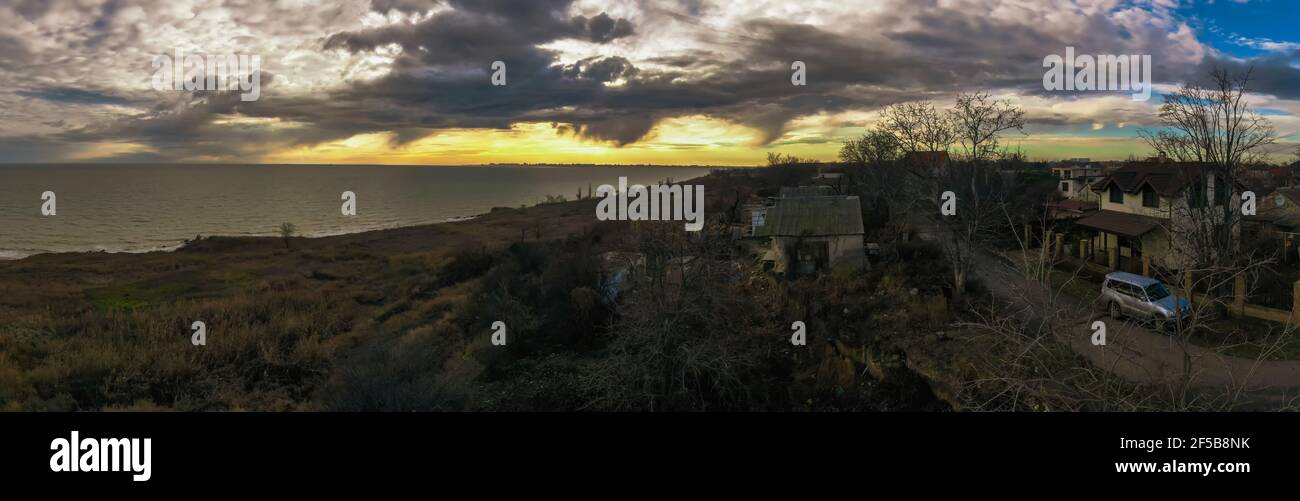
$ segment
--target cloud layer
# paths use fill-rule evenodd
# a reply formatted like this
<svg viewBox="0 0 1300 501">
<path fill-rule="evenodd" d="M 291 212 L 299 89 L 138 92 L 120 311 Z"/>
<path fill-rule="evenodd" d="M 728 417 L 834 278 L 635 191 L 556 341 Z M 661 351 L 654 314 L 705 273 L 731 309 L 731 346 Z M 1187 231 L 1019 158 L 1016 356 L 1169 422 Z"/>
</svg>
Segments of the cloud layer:
<svg viewBox="0 0 1300 501">
<path fill-rule="evenodd" d="M 1068 2 L 948 0 L 888 0 L 877 2 L 766 2 L 535 0 L 128 1 L 21 1 L 0 4 L 0 93 L 0 147 L 7 161 L 54 161 L 91 158 L 157 161 L 256 161 L 279 150 L 342 141 L 359 135 L 383 134 L 393 150 L 453 129 L 509 130 L 522 124 L 549 124 L 556 135 L 619 148 L 653 141 L 657 124 L 685 116 L 706 117 L 754 130 L 755 149 L 797 141 L 834 146 L 846 129 L 861 127 L 882 105 L 913 100 L 945 100 L 961 90 L 984 90 L 1014 98 L 1027 110 L 1034 132 L 1050 137 L 1151 125 L 1155 101 L 1135 104 L 1122 93 L 1046 93 L 1042 87 L 1042 58 L 1073 46 L 1080 54 L 1152 54 L 1157 90 L 1201 77 L 1210 67 L 1255 68 L 1257 94 L 1274 111 L 1282 132 L 1300 130 L 1293 117 L 1300 113 L 1300 53 L 1281 40 L 1253 40 L 1273 49 L 1251 61 L 1230 57 L 1201 41 L 1191 24 L 1163 2 L 1086 0 Z M 262 56 L 262 97 L 256 102 L 241 102 L 236 92 L 162 92 L 149 88 L 152 57 L 178 49 L 207 54 L 248 53 Z M 506 62 L 507 86 L 491 86 L 491 62 Z M 806 62 L 807 86 L 791 85 L 791 61 Z M 796 130 L 818 117 L 818 131 Z"/>
</svg>

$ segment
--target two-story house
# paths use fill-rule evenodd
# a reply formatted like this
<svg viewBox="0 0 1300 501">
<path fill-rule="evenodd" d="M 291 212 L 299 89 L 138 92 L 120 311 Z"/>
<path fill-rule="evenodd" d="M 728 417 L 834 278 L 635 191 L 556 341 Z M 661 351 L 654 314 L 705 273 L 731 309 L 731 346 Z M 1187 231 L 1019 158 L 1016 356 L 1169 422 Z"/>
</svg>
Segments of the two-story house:
<svg viewBox="0 0 1300 501">
<path fill-rule="evenodd" d="M 1131 162 L 1116 170 L 1092 187 L 1100 197 L 1100 210 L 1077 221 L 1077 225 L 1097 231 L 1089 241 L 1083 243 L 1094 261 L 1117 269 L 1138 273 L 1143 273 L 1142 258 L 1147 255 L 1152 265 L 1172 269 L 1183 269 L 1189 262 L 1195 228 L 1209 221 L 1221 220 L 1226 204 L 1236 204 L 1234 211 L 1240 208 L 1240 186 L 1228 187 L 1228 182 L 1215 175 L 1208 165 L 1196 163 L 1157 162 Z"/>
</svg>

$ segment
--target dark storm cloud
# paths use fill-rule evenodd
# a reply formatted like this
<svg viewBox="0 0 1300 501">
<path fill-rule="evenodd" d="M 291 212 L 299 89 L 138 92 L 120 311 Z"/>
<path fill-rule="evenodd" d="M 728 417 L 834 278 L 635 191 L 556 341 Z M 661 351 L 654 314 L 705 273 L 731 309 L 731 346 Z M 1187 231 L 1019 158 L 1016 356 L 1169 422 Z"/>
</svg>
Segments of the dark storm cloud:
<svg viewBox="0 0 1300 501">
<path fill-rule="evenodd" d="M 575 64 L 566 67 L 564 73 L 565 77 L 581 77 L 603 82 L 613 81 L 619 78 L 633 76 L 639 71 L 626 58 L 615 56 L 611 57 L 593 57 L 584 59 Z"/>
<path fill-rule="evenodd" d="M 1300 50 L 1289 53 L 1272 54 L 1267 56 L 1245 61 L 1233 59 L 1220 59 L 1208 58 L 1199 68 L 1199 75 L 1206 76 L 1215 68 L 1224 68 L 1235 74 L 1243 74 L 1249 70 L 1251 77 L 1249 88 L 1254 92 L 1272 95 L 1285 99 L 1300 99 L 1300 64 Z"/>
<path fill-rule="evenodd" d="M 614 19 L 602 12 L 596 16 L 589 19 L 584 19 L 580 16 L 576 17 L 575 21 L 582 23 L 585 21 L 585 29 L 590 41 L 600 43 L 608 42 L 620 38 L 632 35 L 634 30 L 631 23 L 624 19 Z"/>
<path fill-rule="evenodd" d="M 53 87 L 34 90 L 20 90 L 15 93 L 20 96 L 41 99 L 57 103 L 95 105 L 128 105 L 132 102 L 125 98 L 97 91 L 70 87 Z"/>
<path fill-rule="evenodd" d="M 451 2 L 455 10 L 441 12 L 422 22 L 334 34 L 325 41 L 324 48 L 363 52 L 396 43 L 404 49 L 388 76 L 330 95 L 332 103 L 362 103 L 368 108 L 377 106 L 379 111 L 354 124 L 358 131 L 381 131 L 399 127 L 415 127 L 398 136 L 397 143 L 415 140 L 436 129 L 452 127 L 507 128 L 522 119 L 569 122 L 583 136 L 625 144 L 640 138 L 649 130 L 646 116 L 630 118 L 626 124 L 617 115 L 625 110 L 600 110 L 599 103 L 607 82 L 636 75 L 637 69 L 623 57 L 591 57 L 567 66 L 559 63 L 556 54 L 539 46 L 556 40 L 573 39 L 604 43 L 631 35 L 634 31 L 630 22 L 601 13 L 592 17 L 564 15 L 572 1 L 507 2 L 495 0 L 484 2 Z M 490 85 L 490 65 L 494 60 L 506 63 L 507 86 L 501 87 Z M 314 113 L 296 118 L 321 124 Z M 554 111 L 566 107 L 584 107 L 583 111 Z"/>
<path fill-rule="evenodd" d="M 666 58 L 658 62 L 680 68 L 645 72 L 623 57 L 591 57 L 566 66 L 539 45 L 564 38 L 609 41 L 633 32 L 630 23 L 601 14 L 590 18 L 559 16 L 568 2 L 551 2 L 552 9 L 507 9 L 509 16 L 481 16 L 482 3 L 469 10 L 442 12 L 421 23 L 337 34 L 326 39 L 325 48 L 364 52 L 395 43 L 404 49 L 391 75 L 330 96 L 334 102 L 385 104 L 379 108 L 383 120 L 353 122 L 357 127 L 385 130 L 399 124 L 434 129 L 451 126 L 504 128 L 523 120 L 560 123 L 559 130 L 622 146 L 639 140 L 662 118 L 688 113 L 705 113 L 762 129 L 764 142 L 777 138 L 794 117 L 831 109 L 841 109 L 872 100 L 826 94 L 849 83 L 908 80 L 910 70 L 884 73 L 871 69 L 891 65 L 904 67 L 905 59 L 862 47 L 861 43 L 808 26 L 765 21 L 747 27 L 760 35 L 751 45 L 736 47 L 746 53 L 742 59 L 763 62 L 759 68 L 700 51 L 677 59 Z M 791 86 L 789 62 L 803 58 L 819 72 L 806 89 Z M 489 85 L 489 63 L 497 59 L 507 63 L 508 86 L 496 87 Z M 622 85 L 605 85 L 621 79 Z M 311 116 L 293 117 L 313 121 Z"/>
</svg>

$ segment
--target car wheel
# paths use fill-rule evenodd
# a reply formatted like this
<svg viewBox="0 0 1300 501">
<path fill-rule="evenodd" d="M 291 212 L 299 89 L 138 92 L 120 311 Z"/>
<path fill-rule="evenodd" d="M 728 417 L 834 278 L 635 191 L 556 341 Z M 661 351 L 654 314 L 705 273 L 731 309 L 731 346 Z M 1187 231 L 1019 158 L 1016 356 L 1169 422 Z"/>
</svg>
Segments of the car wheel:
<svg viewBox="0 0 1300 501">
<path fill-rule="evenodd" d="M 1115 301 L 1108 303 L 1108 312 L 1110 317 L 1118 320 L 1121 316 L 1120 309 Z"/>
</svg>

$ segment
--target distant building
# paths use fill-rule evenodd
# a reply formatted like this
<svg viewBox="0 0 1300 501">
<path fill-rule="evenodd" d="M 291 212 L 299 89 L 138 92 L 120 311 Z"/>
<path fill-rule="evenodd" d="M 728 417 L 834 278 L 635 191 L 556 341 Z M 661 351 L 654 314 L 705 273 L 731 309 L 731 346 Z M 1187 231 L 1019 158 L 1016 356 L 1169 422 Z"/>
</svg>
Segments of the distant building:
<svg viewBox="0 0 1300 501">
<path fill-rule="evenodd" d="M 816 185 L 812 186 L 782 187 L 779 192 L 779 198 L 796 198 L 803 197 L 832 196 L 835 194 L 832 186 L 822 185 Z"/>
<path fill-rule="evenodd" d="M 1099 205 L 1097 202 L 1074 199 L 1066 199 L 1048 206 L 1051 219 L 1062 220 L 1076 219 L 1090 215 L 1099 209 Z"/>
<path fill-rule="evenodd" d="M 824 165 L 819 166 L 816 174 L 812 181 L 814 184 L 840 189 L 847 180 L 842 168 L 838 165 L 834 164 Z"/>
<path fill-rule="evenodd" d="M 789 266 L 796 266 L 798 274 L 807 274 L 838 268 L 854 268 L 864 265 L 864 229 L 859 198 L 855 196 L 816 196 L 778 199 L 776 205 L 767 209 L 764 225 L 755 228 L 755 236 L 768 238 L 770 246 L 764 257 L 777 273 L 790 273 Z"/>
<path fill-rule="evenodd" d="M 951 160 L 948 151 L 918 151 L 906 153 L 903 158 L 903 164 L 909 168 L 931 170 L 937 170 L 946 168 Z"/>
<path fill-rule="evenodd" d="M 833 187 L 828 185 L 810 185 L 812 186 L 781 187 L 777 198 L 769 197 L 761 203 L 748 203 L 744 207 L 749 216 L 749 223 L 742 231 L 743 235 L 749 237 L 757 237 L 757 229 L 766 224 L 768 210 L 777 204 L 779 200 L 790 198 L 813 197 L 835 196 L 835 191 Z"/>
<path fill-rule="evenodd" d="M 1059 179 L 1057 190 L 1062 197 L 1069 199 L 1080 199 L 1089 200 L 1092 196 L 1090 186 L 1104 178 L 1105 174 L 1100 166 L 1089 164 L 1078 165 L 1068 164 L 1059 164 L 1052 167 L 1052 171 Z"/>
<path fill-rule="evenodd" d="M 1284 187 L 1262 196 L 1257 199 L 1257 210 L 1255 215 L 1244 217 L 1248 231 L 1258 234 L 1263 233 L 1300 233 L 1300 188 L 1292 187 Z"/>
</svg>

